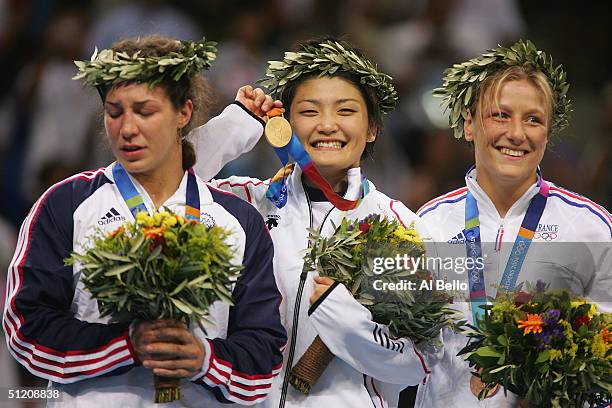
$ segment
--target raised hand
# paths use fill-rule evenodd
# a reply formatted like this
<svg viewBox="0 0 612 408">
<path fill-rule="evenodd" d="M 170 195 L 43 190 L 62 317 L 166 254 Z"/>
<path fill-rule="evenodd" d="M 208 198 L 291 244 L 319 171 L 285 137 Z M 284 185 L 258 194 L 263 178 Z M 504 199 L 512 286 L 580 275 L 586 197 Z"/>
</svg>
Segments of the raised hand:
<svg viewBox="0 0 612 408">
<path fill-rule="evenodd" d="M 271 96 L 266 94 L 261 88 L 254 88 L 249 85 L 239 88 L 235 100 L 239 102 L 252 112 L 254 114 L 265 120 L 267 119 L 266 115 L 272 108 L 282 108 L 282 102 L 279 100 L 273 100 Z"/>
</svg>

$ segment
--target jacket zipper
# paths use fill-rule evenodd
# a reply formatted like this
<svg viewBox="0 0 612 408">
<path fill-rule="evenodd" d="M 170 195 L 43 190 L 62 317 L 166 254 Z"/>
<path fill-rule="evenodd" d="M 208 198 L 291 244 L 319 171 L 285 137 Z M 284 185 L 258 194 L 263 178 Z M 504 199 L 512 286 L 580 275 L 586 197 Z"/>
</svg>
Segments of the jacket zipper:
<svg viewBox="0 0 612 408">
<path fill-rule="evenodd" d="M 279 404 L 279 408 L 284 408 L 285 405 L 288 387 L 289 375 L 292 368 L 296 342 L 299 319 L 299 315 L 303 291 L 308 272 L 303 269 L 300 275 L 300 281 L 296 298 L 294 309 L 291 333 L 291 339 L 288 358 L 287 359 L 280 400 Z M 311 202 L 307 193 L 305 192 L 308 204 L 310 221 L 309 222 L 310 228 L 312 228 L 313 220 Z M 334 208 L 333 206 L 325 216 L 318 231 L 321 232 L 327 218 Z M 310 248 L 310 241 L 308 241 L 308 248 Z"/>
<path fill-rule="evenodd" d="M 504 232 L 504 228 L 503 219 L 502 219 L 499 226 L 496 237 L 495 250 L 495 251 L 500 252 L 501 250 L 503 239 Z"/>
</svg>

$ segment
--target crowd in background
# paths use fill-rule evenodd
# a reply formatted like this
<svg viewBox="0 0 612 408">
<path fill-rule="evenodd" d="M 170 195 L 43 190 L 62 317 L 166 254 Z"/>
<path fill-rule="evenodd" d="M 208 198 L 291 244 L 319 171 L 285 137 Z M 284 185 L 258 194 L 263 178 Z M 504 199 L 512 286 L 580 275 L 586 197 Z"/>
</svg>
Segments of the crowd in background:
<svg viewBox="0 0 612 408">
<path fill-rule="evenodd" d="M 612 141 L 612 34 L 604 2 L 587 3 L 515 0 L 273 0 L 249 1 L 211 0 L 196 2 L 154 0 L 128 1 L 92 0 L 0 0 L 0 195 L 0 306 L 4 296 L 5 272 L 17 240 L 18 228 L 34 201 L 50 185 L 74 173 L 108 164 L 113 159 L 104 142 L 100 99 L 94 92 L 71 80 L 76 70 L 72 60 L 89 58 L 95 46 L 106 49 L 118 38 L 155 32 L 181 38 L 218 40 L 219 54 L 207 76 L 217 96 L 212 102 L 216 112 L 232 101 L 239 86 L 253 83 L 264 75 L 267 60 L 278 59 L 299 40 L 328 35 L 341 36 L 359 46 L 387 73 L 392 75 L 400 97 L 399 108 L 385 119 L 385 132 L 376 142 L 375 155 L 364 162 L 366 176 L 389 195 L 401 200 L 414 211 L 431 198 L 464 184 L 463 177 L 474 158 L 468 144 L 454 140 L 438 101 L 431 96 L 431 90 L 441 84 L 442 71 L 455 62 L 473 57 L 498 44 L 508 45 L 520 38 L 531 38 L 539 48 L 547 50 L 567 69 L 574 110 L 569 129 L 551 141 L 541 169 L 546 178 L 591 198 L 608 209 L 612 201 L 612 177 L 608 168 Z M 268 178 L 281 166 L 267 144 L 261 142 L 254 151 L 228 166 L 219 176 L 239 174 Z M 24 371 L 17 381 L 11 364 L 4 363 L 6 350 L 3 337 L 0 346 L 0 387 L 33 381 Z"/>
</svg>

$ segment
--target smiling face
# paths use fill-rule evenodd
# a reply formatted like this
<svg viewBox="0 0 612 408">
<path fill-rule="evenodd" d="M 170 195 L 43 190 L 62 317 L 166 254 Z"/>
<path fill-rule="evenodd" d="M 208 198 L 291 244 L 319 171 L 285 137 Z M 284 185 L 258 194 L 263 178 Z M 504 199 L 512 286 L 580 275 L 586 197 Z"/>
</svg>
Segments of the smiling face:
<svg viewBox="0 0 612 408">
<path fill-rule="evenodd" d="M 497 98 L 490 97 L 492 89 L 485 91 L 484 99 L 473 117 L 469 117 L 465 122 L 465 139 L 474 142 L 478 182 L 484 188 L 496 184 L 516 190 L 525 190 L 537 180 L 536 170 L 543 157 L 546 148 L 550 111 L 547 107 L 545 96 L 534 83 L 526 79 L 506 81 L 500 84 Z"/>
<path fill-rule="evenodd" d="M 322 175 L 332 183 L 344 178 L 348 169 L 358 167 L 367 142 L 374 142 L 377 133 L 369 126 L 367 106 L 363 96 L 358 88 L 349 81 L 340 77 L 327 77 L 311 78 L 299 84 L 290 105 L 290 122 L 294 131 Z"/>
<path fill-rule="evenodd" d="M 174 173 L 178 169 L 182 174 L 181 159 L 181 144 L 177 131 L 188 123 L 192 113 L 192 104 L 190 100 L 178 110 L 173 106 L 164 89 L 158 86 L 150 90 L 146 84 L 129 83 L 117 86 L 111 89 L 107 94 L 104 106 L 104 119 L 106 131 L 113 153 L 117 159 L 128 172 L 137 177 L 141 175 L 149 177 L 170 172 Z"/>
</svg>

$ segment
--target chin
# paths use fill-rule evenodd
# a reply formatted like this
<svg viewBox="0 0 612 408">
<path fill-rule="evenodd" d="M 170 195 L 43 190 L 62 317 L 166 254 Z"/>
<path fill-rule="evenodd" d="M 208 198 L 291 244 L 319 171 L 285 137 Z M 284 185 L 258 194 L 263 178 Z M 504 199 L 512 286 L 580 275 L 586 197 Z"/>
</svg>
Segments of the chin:
<svg viewBox="0 0 612 408">
<path fill-rule="evenodd" d="M 523 168 L 518 166 L 507 166 L 501 166 L 496 173 L 495 178 L 502 182 L 506 184 L 515 184 L 520 183 L 533 177 L 535 177 L 536 173 L 536 169 L 531 170 L 527 170 Z"/>
<path fill-rule="evenodd" d="M 135 161 L 129 162 L 131 161 L 120 161 L 122 165 L 127 172 L 131 174 L 138 174 L 146 172 L 148 170 L 146 164 L 147 163 L 143 163 L 140 161 Z"/>
</svg>

